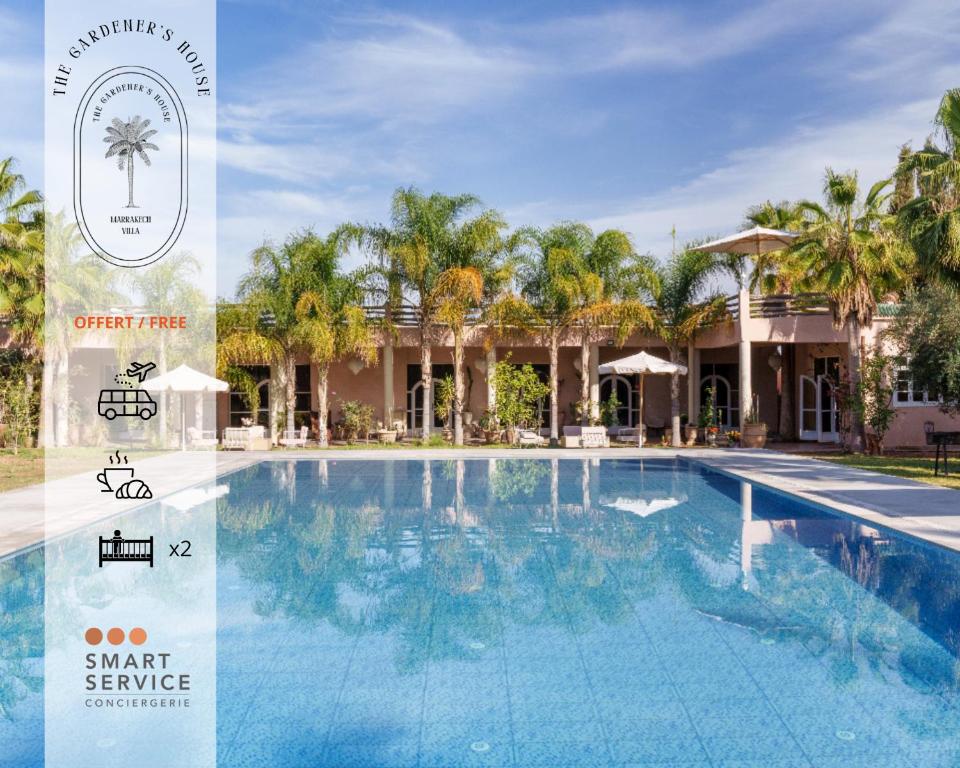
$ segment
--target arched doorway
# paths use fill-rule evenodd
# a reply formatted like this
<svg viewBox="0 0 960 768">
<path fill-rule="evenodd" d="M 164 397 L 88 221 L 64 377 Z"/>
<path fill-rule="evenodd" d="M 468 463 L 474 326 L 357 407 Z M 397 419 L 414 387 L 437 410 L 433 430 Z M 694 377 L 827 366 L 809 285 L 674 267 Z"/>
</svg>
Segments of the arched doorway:
<svg viewBox="0 0 960 768">
<path fill-rule="evenodd" d="M 408 390 L 407 397 L 407 427 L 408 431 L 414 431 L 422 430 L 423 422 L 423 381 L 418 381 Z"/>
<path fill-rule="evenodd" d="M 620 375 L 611 374 L 601 377 L 599 396 L 601 404 L 608 401 L 614 392 L 619 404 L 617 410 L 618 425 L 622 426 L 633 427 L 638 425 L 640 420 L 639 407 L 639 399 L 636 389 L 635 377 L 627 377 Z"/>
<path fill-rule="evenodd" d="M 701 378 L 700 387 L 700 402 L 704 404 L 711 398 L 708 390 L 713 389 L 713 401 L 717 418 L 717 425 L 723 429 L 739 427 L 740 419 L 737 391 L 732 388 L 729 380 L 724 376 L 717 374 L 710 374 Z M 699 415 L 691 415 L 692 420 Z"/>
</svg>

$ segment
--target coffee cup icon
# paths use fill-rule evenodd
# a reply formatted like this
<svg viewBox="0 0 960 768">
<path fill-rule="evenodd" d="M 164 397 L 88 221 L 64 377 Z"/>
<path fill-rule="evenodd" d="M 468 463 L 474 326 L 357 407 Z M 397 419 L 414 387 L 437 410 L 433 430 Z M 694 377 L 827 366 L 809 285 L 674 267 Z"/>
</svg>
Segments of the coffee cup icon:
<svg viewBox="0 0 960 768">
<path fill-rule="evenodd" d="M 134 467 L 107 467 L 97 474 L 96 478 L 103 487 L 100 492 L 113 493 L 120 486 L 134 477 Z"/>
</svg>

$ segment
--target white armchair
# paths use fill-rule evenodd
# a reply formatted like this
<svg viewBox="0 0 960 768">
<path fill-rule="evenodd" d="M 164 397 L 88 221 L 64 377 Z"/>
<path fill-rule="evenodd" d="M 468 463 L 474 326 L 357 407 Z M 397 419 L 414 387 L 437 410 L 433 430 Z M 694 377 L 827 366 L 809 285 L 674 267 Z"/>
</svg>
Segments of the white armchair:
<svg viewBox="0 0 960 768">
<path fill-rule="evenodd" d="M 298 430 L 284 430 L 281 437 L 278 441 L 281 446 L 288 447 L 297 447 L 302 448 L 306 446 L 308 430 L 307 426 L 303 426 Z"/>
</svg>

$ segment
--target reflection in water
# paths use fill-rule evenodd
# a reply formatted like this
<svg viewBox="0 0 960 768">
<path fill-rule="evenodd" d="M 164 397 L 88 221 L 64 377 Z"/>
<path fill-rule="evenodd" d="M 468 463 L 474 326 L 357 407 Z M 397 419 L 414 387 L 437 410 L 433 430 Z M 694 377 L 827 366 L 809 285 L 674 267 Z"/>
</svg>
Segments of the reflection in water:
<svg viewBox="0 0 960 768">
<path fill-rule="evenodd" d="M 497 599 L 507 621 L 534 622 L 557 617 L 545 570 L 564 592 L 565 605 L 577 627 L 596 627 L 624 609 L 616 601 L 666 590 L 679 594 L 690 607 L 725 621 L 808 642 L 815 636 L 825 652 L 842 633 L 845 645 L 869 647 L 871 655 L 898 648 L 898 632 L 879 620 L 892 608 L 955 655 L 960 604 L 960 570 L 955 556 L 882 534 L 873 529 L 722 476 L 658 462 L 502 459 L 479 461 L 322 462 L 325 481 L 310 494 L 296 493 L 297 476 L 316 471 L 311 462 L 269 463 L 232 476 L 233 493 L 221 505 L 220 555 L 223 565 L 234 565 L 256 597 L 257 611 L 276 610 L 295 618 L 344 622 L 343 596 L 366 607 L 364 623 L 345 622 L 354 632 L 373 626 L 412 638 L 404 654 L 413 657 L 427 614 L 446 637 L 442 653 L 464 652 Z M 244 490 L 263 485 L 265 472 L 286 492 L 279 496 Z"/>
<path fill-rule="evenodd" d="M 218 498 L 219 682 L 222 765 L 279 764 L 294 753 L 317 765 L 469 763 L 471 743 L 487 744 L 490 764 L 543 765 L 557 747 L 577 765 L 654 764 L 684 758 L 762 760 L 763 739 L 777 739 L 777 757 L 818 765 L 817 755 L 837 756 L 838 744 L 883 766 L 899 765 L 891 755 L 923 755 L 904 765 L 956 764 L 960 557 L 901 539 L 775 493 L 679 461 L 521 459 L 413 461 L 282 461 L 262 463 L 229 475 L 229 494 Z M 37 658 L 42 651 L 42 554 L 37 552 L 0 563 L 0 596 L 3 600 L 0 666 L 0 748 L 39 707 Z M 742 713 L 762 731 L 745 741 L 730 712 Z M 645 723 L 643 745 L 636 737 L 636 722 Z M 725 740 L 736 745 L 735 753 L 718 752 Z M 690 729 L 702 718 L 714 718 L 695 732 Z M 719 743 L 699 736 L 717 730 Z"/>
</svg>

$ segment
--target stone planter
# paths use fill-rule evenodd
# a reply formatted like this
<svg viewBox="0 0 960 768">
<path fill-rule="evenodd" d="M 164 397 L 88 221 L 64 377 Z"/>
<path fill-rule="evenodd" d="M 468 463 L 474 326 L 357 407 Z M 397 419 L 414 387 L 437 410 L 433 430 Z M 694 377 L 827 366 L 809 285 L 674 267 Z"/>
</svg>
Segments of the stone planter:
<svg viewBox="0 0 960 768">
<path fill-rule="evenodd" d="M 685 426 L 685 435 L 687 447 L 693 447 L 696 443 L 699 430 L 697 426 L 691 425 Z"/>
<path fill-rule="evenodd" d="M 705 437 L 705 444 L 709 447 L 716 447 L 718 434 L 707 429 Z"/>
<path fill-rule="evenodd" d="M 741 446 L 745 448 L 761 448 L 765 447 L 767 436 L 767 425 L 764 423 L 744 423 L 740 441 Z"/>
<path fill-rule="evenodd" d="M 379 443 L 388 444 L 396 443 L 398 434 L 395 430 L 381 430 L 377 432 L 377 438 Z"/>
<path fill-rule="evenodd" d="M 462 414 L 462 421 L 463 425 L 468 427 L 472 425 L 474 420 L 473 417 L 473 412 L 466 410 Z"/>
</svg>

